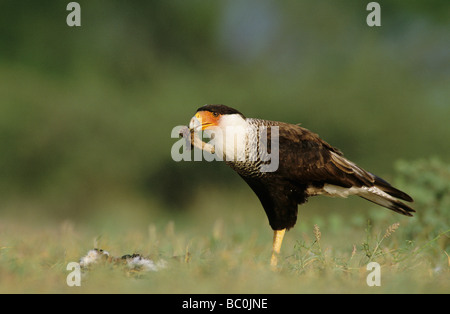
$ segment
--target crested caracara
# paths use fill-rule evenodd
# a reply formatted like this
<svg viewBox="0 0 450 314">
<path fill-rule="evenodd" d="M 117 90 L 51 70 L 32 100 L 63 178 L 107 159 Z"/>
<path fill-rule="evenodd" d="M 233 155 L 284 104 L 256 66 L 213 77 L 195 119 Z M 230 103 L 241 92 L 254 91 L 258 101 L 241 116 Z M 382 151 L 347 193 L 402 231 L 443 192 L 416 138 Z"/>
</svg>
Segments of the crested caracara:
<svg viewBox="0 0 450 314">
<path fill-rule="evenodd" d="M 276 266 L 284 233 L 295 225 L 297 218 L 298 205 L 306 202 L 309 196 L 323 195 L 334 197 L 346 197 L 350 195 L 356 195 L 401 214 L 411 217 L 414 210 L 401 201 L 413 202 L 409 195 L 391 186 L 388 182 L 361 168 L 344 157 L 341 151 L 325 142 L 316 134 L 298 125 L 280 122 L 248 118 L 237 110 L 223 105 L 205 105 L 197 110 L 189 125 L 189 132 L 185 131 L 192 145 L 213 154 L 225 162 L 242 177 L 258 197 L 267 215 L 270 225 L 274 231 L 271 265 Z M 210 140 L 207 144 L 198 136 L 207 133 Z"/>
</svg>

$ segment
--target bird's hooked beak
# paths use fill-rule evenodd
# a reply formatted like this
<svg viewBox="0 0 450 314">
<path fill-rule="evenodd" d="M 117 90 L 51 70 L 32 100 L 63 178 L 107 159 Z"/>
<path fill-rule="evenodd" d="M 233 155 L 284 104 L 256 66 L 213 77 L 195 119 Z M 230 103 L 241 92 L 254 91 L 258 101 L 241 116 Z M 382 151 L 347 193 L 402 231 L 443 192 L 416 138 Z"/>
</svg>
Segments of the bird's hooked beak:
<svg viewBox="0 0 450 314">
<path fill-rule="evenodd" d="M 198 132 L 206 129 L 209 127 L 214 127 L 218 126 L 219 122 L 220 116 L 215 115 L 211 112 L 207 111 L 200 111 L 195 114 L 195 116 L 190 120 L 189 127 L 189 128 L 191 132 Z"/>
</svg>

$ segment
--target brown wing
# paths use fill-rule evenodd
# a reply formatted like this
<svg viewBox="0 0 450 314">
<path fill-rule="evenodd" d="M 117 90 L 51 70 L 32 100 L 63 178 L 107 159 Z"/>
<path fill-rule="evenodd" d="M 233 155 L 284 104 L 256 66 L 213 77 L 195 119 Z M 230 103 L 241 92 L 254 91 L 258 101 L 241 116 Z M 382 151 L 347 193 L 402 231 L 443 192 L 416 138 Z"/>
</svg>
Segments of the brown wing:
<svg viewBox="0 0 450 314">
<path fill-rule="evenodd" d="M 409 195 L 393 187 L 386 181 L 369 172 L 366 171 L 344 157 L 341 151 L 324 141 L 316 134 L 302 127 L 295 125 L 279 123 L 280 143 L 280 171 L 296 183 L 320 187 L 326 184 L 332 184 L 347 188 L 365 186 L 370 187 L 375 186 L 391 196 L 410 202 L 414 201 Z"/>
<path fill-rule="evenodd" d="M 316 134 L 302 127 L 295 125 L 279 123 L 279 143 L 280 155 L 279 173 L 297 183 L 307 185 L 321 186 L 326 183 L 349 188 L 353 186 L 372 186 L 375 182 L 375 176 L 362 169 L 350 161 L 344 158 L 341 152 L 324 141 Z"/>
</svg>

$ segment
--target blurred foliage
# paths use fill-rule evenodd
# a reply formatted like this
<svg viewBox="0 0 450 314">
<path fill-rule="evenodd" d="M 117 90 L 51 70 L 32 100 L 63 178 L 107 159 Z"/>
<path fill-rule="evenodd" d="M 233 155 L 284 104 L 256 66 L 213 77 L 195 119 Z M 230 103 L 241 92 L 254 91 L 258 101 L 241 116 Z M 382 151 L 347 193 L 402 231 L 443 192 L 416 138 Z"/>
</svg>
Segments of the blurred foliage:
<svg viewBox="0 0 450 314">
<path fill-rule="evenodd" d="M 413 162 L 401 161 L 397 161 L 396 168 L 399 174 L 398 180 L 398 184 L 414 196 L 415 202 L 413 206 L 417 212 L 415 222 L 406 226 L 411 238 L 424 237 L 430 240 L 436 237 L 440 234 L 450 231 L 450 164 L 447 164 L 436 158 L 425 160 L 418 160 Z M 448 234 L 442 241 L 443 250 L 450 248 L 450 239 Z"/>
<path fill-rule="evenodd" d="M 205 186 L 220 188 L 225 186 L 241 189 L 244 185 L 237 176 L 224 166 L 206 162 L 174 163 L 169 150 L 176 139 L 170 139 L 171 128 L 187 122 L 198 107 L 207 103 L 222 103 L 236 107 L 247 116 L 298 123 L 318 133 L 331 144 L 342 149 L 349 158 L 368 170 L 390 180 L 394 161 L 400 158 L 407 160 L 439 155 L 444 162 L 449 162 L 450 151 L 448 118 L 450 114 L 449 5 L 448 1 L 380 1 L 382 9 L 382 28 L 370 28 L 365 24 L 367 3 L 351 1 L 206 1 L 202 0 L 138 1 L 109 0 L 81 1 L 81 28 L 71 28 L 66 25 L 66 2 L 45 1 L 0 1 L 0 205 L 19 215 L 27 203 L 52 215 L 68 216 L 87 215 L 102 204 L 123 198 L 131 204 L 148 201 L 156 210 L 191 208 L 192 195 Z"/>
</svg>

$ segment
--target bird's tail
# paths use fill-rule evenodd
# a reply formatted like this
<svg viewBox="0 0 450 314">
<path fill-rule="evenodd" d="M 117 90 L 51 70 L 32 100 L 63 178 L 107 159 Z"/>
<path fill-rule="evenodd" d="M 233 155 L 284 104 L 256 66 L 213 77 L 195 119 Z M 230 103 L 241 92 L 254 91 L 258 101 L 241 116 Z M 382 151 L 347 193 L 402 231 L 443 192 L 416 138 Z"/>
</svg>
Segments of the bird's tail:
<svg viewBox="0 0 450 314">
<path fill-rule="evenodd" d="M 359 196 L 372 202 L 406 216 L 412 216 L 412 213 L 416 211 L 401 201 L 413 202 L 413 199 L 407 194 L 393 187 L 387 182 L 380 178 L 372 174 L 375 178 L 375 182 L 374 186 L 370 187 L 364 187 L 362 191 L 357 194 Z"/>
</svg>

